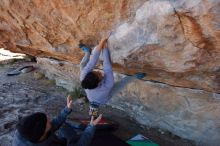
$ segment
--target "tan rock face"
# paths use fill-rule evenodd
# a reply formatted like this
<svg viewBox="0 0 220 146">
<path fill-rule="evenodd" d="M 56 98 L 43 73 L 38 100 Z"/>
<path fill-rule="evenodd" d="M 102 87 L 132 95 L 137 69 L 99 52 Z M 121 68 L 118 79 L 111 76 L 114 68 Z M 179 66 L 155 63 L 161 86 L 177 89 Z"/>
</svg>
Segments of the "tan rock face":
<svg viewBox="0 0 220 146">
<path fill-rule="evenodd" d="M 177 86 L 196 88 L 202 88 L 210 91 L 219 92 L 219 85 L 220 81 L 219 78 L 220 52 L 219 37 L 220 31 L 219 24 L 219 2 L 215 1 L 207 2 L 197 0 L 192 2 L 188 1 L 146 1 L 136 12 L 136 14 L 132 22 L 125 22 L 117 28 L 114 34 L 110 39 L 110 47 L 112 50 L 112 57 L 115 63 L 121 64 L 124 68 L 121 71 L 125 70 L 131 72 L 137 71 L 149 73 L 148 79 L 156 80 Z"/>
<path fill-rule="evenodd" d="M 110 1 L 103 1 L 89 0 L 85 1 L 77 0 L 71 1 L 57 0 L 49 1 L 45 0 L 23 1 L 12 1 L 2 0 L 0 6 L 1 13 L 0 16 L 0 23 L 1 37 L 2 37 L 0 45 L 12 50 L 38 56 L 48 56 L 60 59 L 63 59 L 78 63 L 82 56 L 82 54 L 78 53 L 78 43 L 83 42 L 89 45 L 95 45 L 100 38 L 101 34 L 107 31 L 111 30 L 111 28 L 122 20 L 125 20 L 133 14 L 136 7 L 140 5 L 141 0 L 135 1 L 116 0 Z"/>
<path fill-rule="evenodd" d="M 144 72 L 148 73 L 147 79 L 166 83 L 171 85 L 185 87 L 202 89 L 214 92 L 220 92 L 220 24 L 219 14 L 220 4 L 219 0 L 204 1 L 200 0 L 189 1 L 185 0 L 168 0 L 160 1 L 148 0 L 150 1 L 142 0 L 131 1 L 123 0 L 99 1 L 95 0 L 87 0 L 83 1 L 79 0 L 70 1 L 62 0 L 54 0 L 14 1 L 2 0 L 0 4 L 0 46 L 18 52 L 29 54 L 35 56 L 46 56 L 69 61 L 73 63 L 78 64 L 84 54 L 77 47 L 79 42 L 83 42 L 91 46 L 95 46 L 105 32 L 113 31 L 113 35 L 110 37 L 109 46 L 111 50 L 115 71 L 132 74 L 136 72 Z"/>
</svg>

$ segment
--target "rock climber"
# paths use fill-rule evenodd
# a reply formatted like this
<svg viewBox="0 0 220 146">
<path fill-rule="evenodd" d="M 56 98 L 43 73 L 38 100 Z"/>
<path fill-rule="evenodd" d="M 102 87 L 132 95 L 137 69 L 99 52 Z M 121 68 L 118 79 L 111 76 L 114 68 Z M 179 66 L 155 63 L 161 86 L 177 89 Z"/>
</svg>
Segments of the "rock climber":
<svg viewBox="0 0 220 146">
<path fill-rule="evenodd" d="M 89 115 L 92 115 L 97 116 L 99 106 L 107 103 L 111 97 L 115 95 L 119 92 L 129 83 L 136 79 L 141 79 L 146 75 L 143 73 L 139 73 L 132 76 L 127 76 L 120 81 L 114 84 L 114 80 L 112 66 L 110 59 L 109 48 L 108 50 L 107 43 L 108 39 L 110 35 L 107 37 L 102 38 L 98 45 L 92 51 L 92 53 L 90 48 L 83 44 L 79 44 L 79 47 L 85 54 L 80 64 L 80 79 L 82 88 L 84 88 L 87 95 L 87 97 L 90 103 L 90 106 Z M 95 67 L 98 61 L 101 52 L 102 52 L 103 58 L 103 69 L 104 73 L 98 70 L 95 70 Z"/>
<path fill-rule="evenodd" d="M 67 116 L 71 113 L 72 109 L 72 99 L 69 95 L 67 98 L 67 106 L 62 110 L 60 114 L 53 119 L 51 120 L 46 114 L 39 112 L 30 115 L 23 118 L 18 122 L 17 127 L 13 141 L 13 146 L 88 146 L 90 143 L 92 139 L 95 132 L 95 127 L 101 119 L 103 115 L 99 115 L 99 116 L 95 121 L 93 116 L 90 123 L 82 133 L 83 134 L 78 134 L 72 123 L 66 121 Z"/>
</svg>

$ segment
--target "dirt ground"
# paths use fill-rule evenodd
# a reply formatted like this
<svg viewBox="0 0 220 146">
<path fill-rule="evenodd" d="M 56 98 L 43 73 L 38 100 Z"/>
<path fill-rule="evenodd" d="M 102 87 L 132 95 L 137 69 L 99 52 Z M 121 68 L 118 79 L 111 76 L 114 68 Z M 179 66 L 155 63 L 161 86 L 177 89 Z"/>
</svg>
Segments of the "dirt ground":
<svg viewBox="0 0 220 146">
<path fill-rule="evenodd" d="M 45 78 L 43 74 L 39 73 L 38 68 L 31 72 L 22 74 L 15 76 L 7 76 L 7 72 L 8 72 L 22 65 L 30 63 L 31 62 L 19 61 L 14 62 L 9 60 L 9 63 L 5 64 L 0 63 L 0 146 L 7 146 L 11 145 L 15 128 L 16 123 L 21 117 L 37 111 L 45 112 L 51 116 L 51 117 L 57 114 L 65 105 L 65 99 L 69 92 L 61 87 L 56 86 L 54 81 L 49 79 Z M 188 141 L 174 135 L 167 131 L 163 131 L 157 128 L 152 128 L 144 126 L 139 124 L 126 113 L 117 109 L 114 109 L 109 106 L 102 107 L 102 112 L 105 117 L 113 121 L 116 121 L 120 125 L 118 130 L 113 133 L 122 139 L 126 140 L 130 137 L 138 133 L 140 133 L 144 135 L 152 140 L 162 146 L 194 146 L 193 142 Z M 73 111 L 69 117 L 70 121 L 71 120 L 88 117 L 88 104 L 79 104 L 75 103 L 73 109 Z"/>
</svg>

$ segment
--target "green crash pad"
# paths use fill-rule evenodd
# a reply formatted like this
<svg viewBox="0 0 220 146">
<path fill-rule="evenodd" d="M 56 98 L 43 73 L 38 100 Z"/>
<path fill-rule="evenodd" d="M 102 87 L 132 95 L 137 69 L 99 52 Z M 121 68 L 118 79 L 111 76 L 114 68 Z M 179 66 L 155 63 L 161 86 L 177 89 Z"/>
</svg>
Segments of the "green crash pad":
<svg viewBox="0 0 220 146">
<path fill-rule="evenodd" d="M 138 134 L 136 135 L 127 141 L 126 141 L 129 145 L 134 146 L 159 146 L 159 145 L 153 142 L 149 139 L 140 134 Z"/>
<path fill-rule="evenodd" d="M 151 142 L 137 141 L 127 141 L 128 144 L 132 146 L 160 146 L 158 144 Z"/>
</svg>

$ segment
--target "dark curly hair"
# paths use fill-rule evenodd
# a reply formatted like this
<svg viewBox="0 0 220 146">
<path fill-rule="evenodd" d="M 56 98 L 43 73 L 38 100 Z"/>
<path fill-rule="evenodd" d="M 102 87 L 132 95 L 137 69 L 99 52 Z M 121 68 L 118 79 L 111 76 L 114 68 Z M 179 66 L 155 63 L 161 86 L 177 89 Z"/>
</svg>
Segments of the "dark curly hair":
<svg viewBox="0 0 220 146">
<path fill-rule="evenodd" d="M 97 87 L 99 83 L 99 78 L 95 73 L 91 72 L 89 72 L 82 81 L 81 84 L 82 88 L 87 89 L 93 89 Z"/>
</svg>

